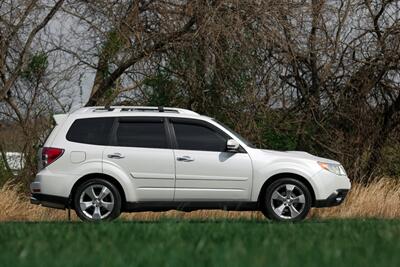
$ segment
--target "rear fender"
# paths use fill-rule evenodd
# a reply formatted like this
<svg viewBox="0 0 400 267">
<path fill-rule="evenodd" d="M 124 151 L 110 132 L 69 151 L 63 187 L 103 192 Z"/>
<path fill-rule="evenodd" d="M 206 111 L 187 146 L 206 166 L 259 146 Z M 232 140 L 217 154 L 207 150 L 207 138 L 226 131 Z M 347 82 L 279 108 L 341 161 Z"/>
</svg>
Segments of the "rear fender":
<svg viewBox="0 0 400 267">
<path fill-rule="evenodd" d="M 137 201 L 137 197 L 135 188 L 136 188 L 133 182 L 133 181 L 128 174 L 121 169 L 118 165 L 114 164 L 111 162 L 103 162 L 103 173 L 110 176 L 114 178 L 119 182 L 121 186 L 124 191 L 126 197 L 126 201 L 131 202 L 135 202 Z"/>
</svg>

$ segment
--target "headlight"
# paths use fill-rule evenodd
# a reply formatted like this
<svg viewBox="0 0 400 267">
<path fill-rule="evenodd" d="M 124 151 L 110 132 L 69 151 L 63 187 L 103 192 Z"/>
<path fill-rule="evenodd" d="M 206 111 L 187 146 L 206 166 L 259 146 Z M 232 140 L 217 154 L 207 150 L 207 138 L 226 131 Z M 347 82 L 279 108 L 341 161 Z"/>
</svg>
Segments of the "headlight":
<svg viewBox="0 0 400 267">
<path fill-rule="evenodd" d="M 318 163 L 321 167 L 322 168 L 333 173 L 337 175 L 341 175 L 342 176 L 346 175 L 346 173 L 344 167 L 340 164 L 329 163 L 323 162 L 318 162 Z"/>
</svg>

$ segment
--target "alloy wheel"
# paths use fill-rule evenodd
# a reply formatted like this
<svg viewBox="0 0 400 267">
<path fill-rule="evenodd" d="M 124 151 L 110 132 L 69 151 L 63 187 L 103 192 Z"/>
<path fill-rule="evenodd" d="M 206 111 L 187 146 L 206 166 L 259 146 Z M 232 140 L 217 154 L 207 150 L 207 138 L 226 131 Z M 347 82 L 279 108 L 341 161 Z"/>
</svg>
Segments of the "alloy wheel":
<svg viewBox="0 0 400 267">
<path fill-rule="evenodd" d="M 100 220 L 106 218 L 113 211 L 115 203 L 114 196 L 111 190 L 107 186 L 100 184 L 93 184 L 88 186 L 85 190 L 83 190 L 80 196 L 79 201 L 80 208 L 85 216 L 86 216 L 90 219 L 96 220 Z"/>
<path fill-rule="evenodd" d="M 271 196 L 271 201 L 270 201 L 273 212 L 279 217 L 283 219 L 293 219 L 297 217 L 301 214 L 305 207 L 306 201 L 305 194 L 301 188 L 293 184 L 282 184 L 274 190 Z"/>
</svg>

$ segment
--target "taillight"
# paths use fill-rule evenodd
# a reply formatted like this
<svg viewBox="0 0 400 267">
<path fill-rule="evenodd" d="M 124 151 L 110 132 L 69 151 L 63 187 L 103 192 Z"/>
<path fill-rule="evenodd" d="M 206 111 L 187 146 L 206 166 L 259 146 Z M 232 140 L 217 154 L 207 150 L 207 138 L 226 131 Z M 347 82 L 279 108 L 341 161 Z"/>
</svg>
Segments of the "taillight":
<svg viewBox="0 0 400 267">
<path fill-rule="evenodd" d="M 49 165 L 61 157 L 64 152 L 64 149 L 47 147 L 44 147 L 42 150 L 42 160 L 44 167 L 48 166 Z"/>
</svg>

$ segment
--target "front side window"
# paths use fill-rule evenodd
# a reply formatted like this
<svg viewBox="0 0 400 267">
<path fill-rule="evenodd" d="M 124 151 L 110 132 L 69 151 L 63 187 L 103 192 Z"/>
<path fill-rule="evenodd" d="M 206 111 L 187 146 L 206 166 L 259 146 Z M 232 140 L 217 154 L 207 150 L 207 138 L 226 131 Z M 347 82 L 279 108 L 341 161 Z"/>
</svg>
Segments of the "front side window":
<svg viewBox="0 0 400 267">
<path fill-rule="evenodd" d="M 116 142 L 118 146 L 134 147 L 157 148 L 166 148 L 168 147 L 164 124 L 162 121 L 120 121 L 118 128 L 116 132 Z"/>
<path fill-rule="evenodd" d="M 173 122 L 173 125 L 177 141 L 178 149 L 189 150 L 214 151 L 222 152 L 226 151 L 226 146 L 227 138 L 220 133 L 209 127 L 202 125 L 194 123 L 177 122 Z"/>
<path fill-rule="evenodd" d="M 114 118 L 110 117 L 104 118 L 92 118 L 78 119 L 74 121 L 67 134 L 66 137 L 68 141 L 87 144 L 102 145 L 107 145 L 109 140 L 111 130 Z"/>
</svg>

